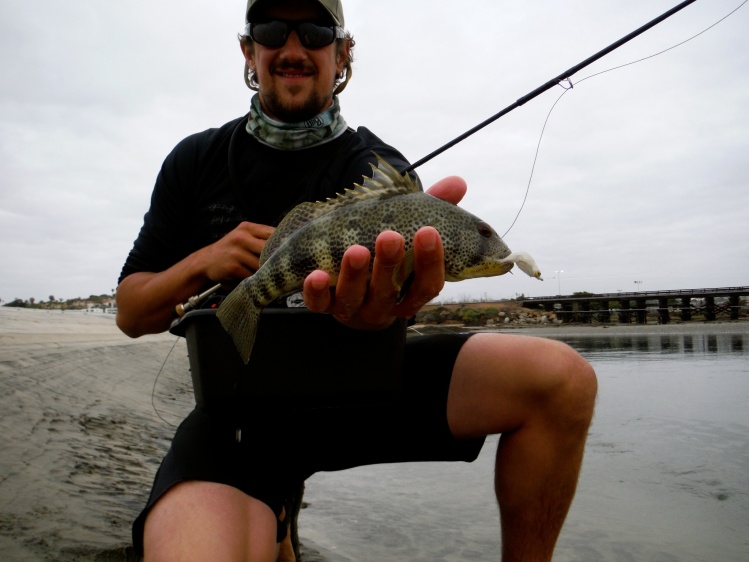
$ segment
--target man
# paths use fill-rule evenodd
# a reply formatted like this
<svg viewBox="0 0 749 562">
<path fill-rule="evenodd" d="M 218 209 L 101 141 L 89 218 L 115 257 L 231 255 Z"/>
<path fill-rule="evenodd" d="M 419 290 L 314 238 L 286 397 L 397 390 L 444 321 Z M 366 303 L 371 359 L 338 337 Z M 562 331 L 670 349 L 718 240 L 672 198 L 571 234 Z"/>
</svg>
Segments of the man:
<svg viewBox="0 0 749 562">
<path fill-rule="evenodd" d="M 417 338 L 405 345 L 403 395 L 397 405 L 378 417 L 378 410 L 347 409 L 306 412 L 286 424 L 287 412 L 264 412 L 266 425 L 247 417 L 241 439 L 222 412 L 195 410 L 181 426 L 157 476 L 148 505 L 134 526 L 135 547 L 144 547 L 146 560 L 276 560 L 285 529 L 278 523 L 284 500 L 296 482 L 319 470 L 335 470 L 366 463 L 417 460 L 474 460 L 488 434 L 502 433 L 497 453 L 495 486 L 501 515 L 503 561 L 549 560 L 575 490 L 596 394 L 595 373 L 579 355 L 560 342 L 498 333 Z M 158 177 L 148 214 L 124 268 L 117 293 L 119 327 L 132 338 L 168 329 L 175 305 L 219 282 L 229 289 L 258 268 L 258 256 L 282 215 L 300 201 L 324 199 L 360 180 L 374 150 L 396 166 L 405 166 L 405 158 L 365 129 L 349 130 L 339 113 L 337 96 L 350 77 L 352 38 L 342 31 L 344 21 L 340 0 L 249 0 L 246 12 L 248 27 L 240 42 L 252 86 L 258 90 L 249 116 L 185 139 L 167 158 Z M 327 273 L 316 270 L 305 279 L 303 297 L 310 311 L 332 315 L 365 342 L 368 334 L 411 316 L 440 292 L 444 282 L 443 250 L 438 231 L 426 226 L 415 235 L 415 274 L 405 297 L 399 298 L 390 273 L 403 261 L 403 238 L 396 232 L 384 232 L 377 238 L 374 259 L 366 248 L 354 245 L 346 251 L 337 285 L 331 292 Z M 428 190 L 434 195 L 457 204 L 466 185 L 455 177 L 443 180 Z M 366 436 L 340 450 L 347 431 Z M 302 447 L 301 466 L 286 455 L 288 448 Z M 309 333 L 300 339 L 322 337 Z"/>
</svg>

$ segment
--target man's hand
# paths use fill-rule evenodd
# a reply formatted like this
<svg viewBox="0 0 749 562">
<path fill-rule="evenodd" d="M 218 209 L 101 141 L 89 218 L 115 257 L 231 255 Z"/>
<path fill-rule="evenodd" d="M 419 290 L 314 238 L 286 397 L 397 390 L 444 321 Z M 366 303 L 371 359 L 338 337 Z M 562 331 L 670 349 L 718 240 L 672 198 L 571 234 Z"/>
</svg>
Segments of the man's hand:
<svg viewBox="0 0 749 562">
<path fill-rule="evenodd" d="M 334 293 L 329 290 L 331 280 L 329 274 L 319 270 L 312 273 L 305 280 L 303 293 L 307 307 L 312 311 L 331 313 L 341 322 L 351 327 L 367 329 L 386 328 L 397 317 L 410 317 L 439 294 L 444 284 L 444 249 L 438 232 L 433 227 L 424 227 L 414 235 L 414 270 L 412 280 L 403 299 L 398 303 L 401 287 L 394 282 L 394 271 L 403 265 L 404 241 L 399 233 L 389 231 L 381 232 L 376 241 L 371 280 L 367 283 L 370 260 L 370 252 L 363 246 L 352 246 L 344 254 Z M 428 193 L 455 204 L 461 200 L 466 190 L 466 183 L 459 177 L 447 177 L 428 189 Z"/>
<path fill-rule="evenodd" d="M 212 245 L 205 247 L 202 251 L 201 259 L 204 260 L 204 270 L 207 277 L 212 281 L 222 283 L 228 288 L 235 286 L 238 282 L 251 275 L 259 268 L 260 255 L 267 240 L 275 229 L 269 226 L 247 222 L 242 222 L 233 230 Z"/>
<path fill-rule="evenodd" d="M 149 272 L 136 272 L 123 279 L 117 290 L 117 324 L 123 332 L 132 337 L 138 337 L 145 334 L 162 332 L 168 329 L 171 323 L 175 306 L 184 302 L 210 285 L 219 282 L 231 289 L 240 281 L 255 272 L 259 266 L 259 257 L 266 241 L 274 231 L 273 227 L 244 222 L 217 242 L 195 252 L 166 270 L 157 273 Z"/>
</svg>

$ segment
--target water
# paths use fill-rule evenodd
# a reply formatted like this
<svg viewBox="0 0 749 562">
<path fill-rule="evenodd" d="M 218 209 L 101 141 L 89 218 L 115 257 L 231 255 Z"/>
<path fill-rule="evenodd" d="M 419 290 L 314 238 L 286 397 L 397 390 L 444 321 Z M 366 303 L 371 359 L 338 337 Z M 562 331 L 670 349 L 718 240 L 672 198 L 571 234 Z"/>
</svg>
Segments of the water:
<svg viewBox="0 0 749 562">
<path fill-rule="evenodd" d="M 596 330 L 595 334 L 558 336 L 579 351 L 594 365 L 599 377 L 599 397 L 596 416 L 591 429 L 577 495 L 559 541 L 555 557 L 556 561 L 749 561 L 749 335 L 745 326 L 720 324 L 705 332 L 702 326 L 653 327 L 646 335 L 632 330 Z M 311 503 L 300 521 L 302 538 L 309 537 L 330 562 L 395 560 L 430 561 L 499 560 L 498 515 L 493 498 L 492 479 L 496 439 L 491 439 L 475 464 L 429 464 L 365 467 L 338 474 L 316 474 L 309 482 L 305 499 Z"/>
<path fill-rule="evenodd" d="M 601 328 L 548 328 L 537 333 L 562 339 L 577 349 L 596 367 L 600 391 L 577 495 L 558 544 L 555 561 L 749 561 L 749 322 Z M 179 344 L 154 388 L 154 380 L 175 339 L 164 336 L 134 342 L 120 335 L 111 320 L 0 309 L 0 560 L 124 560 L 130 524 L 147 497 L 151 481 L 176 424 L 191 407 L 183 344 Z M 309 504 L 300 517 L 300 534 L 312 560 L 334 562 L 499 560 L 498 512 L 493 497 L 493 459 L 497 438 L 490 438 L 476 463 L 429 463 L 366 467 L 338 473 L 316 475 L 309 480 L 305 499 Z M 150 394 L 155 387 L 155 404 L 162 419 L 154 413 Z"/>
</svg>

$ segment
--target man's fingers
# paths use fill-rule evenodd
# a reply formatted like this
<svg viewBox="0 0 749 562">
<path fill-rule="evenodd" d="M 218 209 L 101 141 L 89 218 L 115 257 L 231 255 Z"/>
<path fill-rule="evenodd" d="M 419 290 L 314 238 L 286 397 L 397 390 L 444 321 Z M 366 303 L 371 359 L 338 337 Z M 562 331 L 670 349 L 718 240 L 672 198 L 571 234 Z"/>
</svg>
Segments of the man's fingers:
<svg viewBox="0 0 749 562">
<path fill-rule="evenodd" d="M 402 266 L 405 245 L 402 237 L 399 233 L 392 231 L 384 231 L 378 236 L 375 246 L 375 257 L 372 270 L 372 274 L 366 301 L 360 312 L 363 319 L 374 324 L 379 324 L 385 322 L 393 315 L 392 310 L 401 288 L 394 280 L 396 270 Z"/>
<path fill-rule="evenodd" d="M 414 275 L 413 280 L 404 299 L 396 308 L 394 312 L 399 316 L 412 316 L 426 304 L 437 296 L 443 288 L 445 280 L 444 267 L 444 248 L 438 232 L 433 227 L 425 227 L 417 231 L 414 240 Z"/>
<path fill-rule="evenodd" d="M 342 321 L 346 321 L 359 310 L 366 296 L 369 267 L 371 257 L 368 249 L 359 245 L 348 248 L 344 254 L 341 264 L 341 268 L 336 285 L 334 302 L 330 311 Z"/>
<path fill-rule="evenodd" d="M 411 316 L 439 294 L 444 284 L 444 248 L 438 232 L 433 227 L 424 227 L 415 234 L 413 247 L 414 251 L 413 272 L 405 271 L 404 254 L 405 244 L 402 235 L 393 231 L 385 231 L 378 236 L 375 246 L 375 255 L 370 278 L 368 274 L 371 258 L 369 250 L 362 246 L 352 246 L 345 252 L 337 279 L 322 271 L 315 271 L 305 279 L 303 296 L 310 311 L 331 313 L 344 323 L 357 317 L 367 325 L 384 325 L 395 316 Z M 402 289 L 401 285 L 408 273 L 413 273 L 413 280 L 409 285 L 402 302 L 396 304 Z M 335 282 L 335 290 L 332 294 L 329 289 L 331 282 Z"/>
<path fill-rule="evenodd" d="M 461 177 L 455 176 L 449 176 L 439 181 L 427 190 L 427 193 L 436 197 L 457 205 L 462 200 L 467 190 L 467 184 Z"/>
<path fill-rule="evenodd" d="M 315 312 L 327 312 L 331 304 L 331 296 L 329 288 L 330 284 L 330 276 L 324 271 L 317 270 L 308 275 L 304 281 L 303 290 L 303 297 L 306 305 L 309 310 Z"/>
</svg>

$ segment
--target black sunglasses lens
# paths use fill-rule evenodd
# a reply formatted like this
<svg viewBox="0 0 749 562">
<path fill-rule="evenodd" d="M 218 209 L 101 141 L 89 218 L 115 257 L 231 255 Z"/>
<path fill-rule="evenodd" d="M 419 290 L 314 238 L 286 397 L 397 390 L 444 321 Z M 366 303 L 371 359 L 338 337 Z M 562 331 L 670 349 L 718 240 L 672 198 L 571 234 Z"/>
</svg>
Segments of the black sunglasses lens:
<svg viewBox="0 0 749 562">
<path fill-rule="evenodd" d="M 253 40 L 261 45 L 272 48 L 279 48 L 285 45 L 291 30 L 295 30 L 301 43 L 305 48 L 316 49 L 329 45 L 335 40 L 336 32 L 334 27 L 322 26 L 306 20 L 295 24 L 289 22 L 281 21 L 269 21 L 271 22 L 252 24 L 250 31 L 250 36 Z"/>
<path fill-rule="evenodd" d="M 278 48 L 283 46 L 287 41 L 290 27 L 287 23 L 280 21 L 272 21 L 265 23 L 260 23 L 252 25 L 250 35 L 253 40 L 262 45 L 273 48 Z"/>
<path fill-rule="evenodd" d="M 335 39 L 335 31 L 333 27 L 322 26 L 309 22 L 303 22 L 298 25 L 296 30 L 299 37 L 300 41 L 305 48 L 313 48 L 311 49 L 321 48 L 331 44 Z"/>
</svg>

